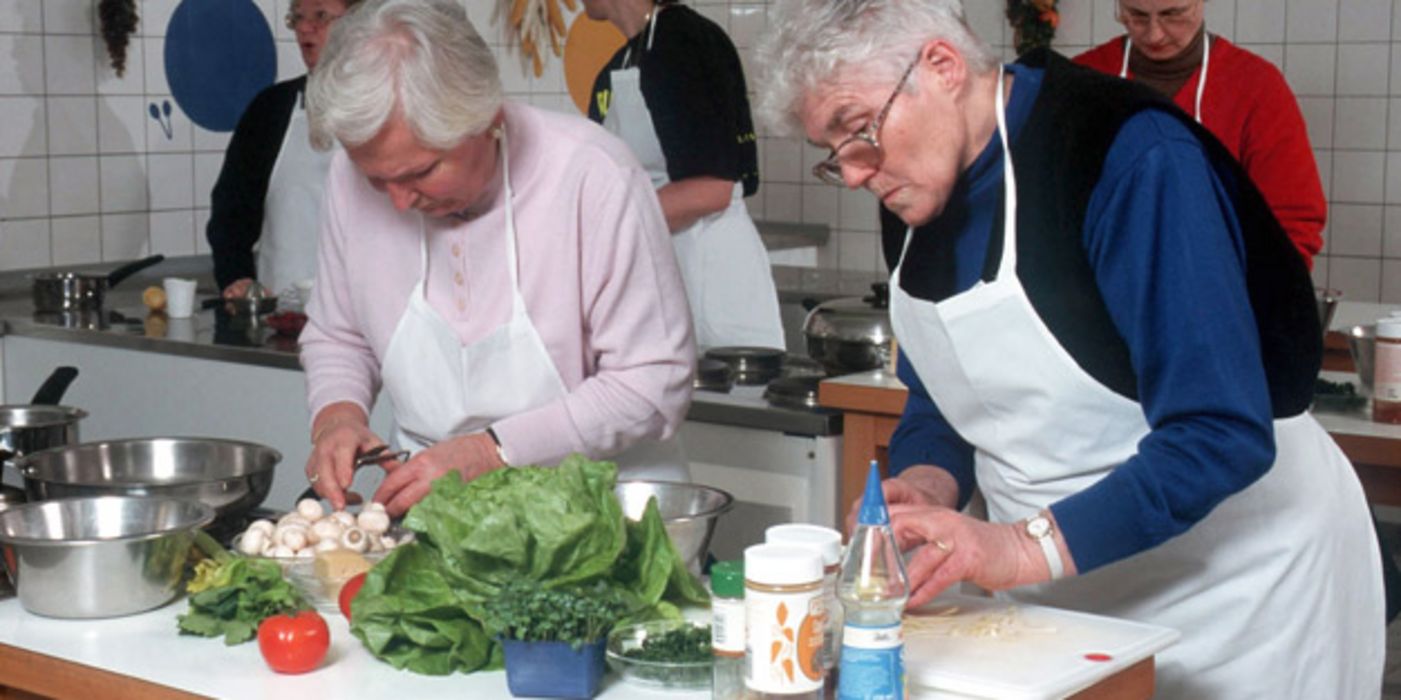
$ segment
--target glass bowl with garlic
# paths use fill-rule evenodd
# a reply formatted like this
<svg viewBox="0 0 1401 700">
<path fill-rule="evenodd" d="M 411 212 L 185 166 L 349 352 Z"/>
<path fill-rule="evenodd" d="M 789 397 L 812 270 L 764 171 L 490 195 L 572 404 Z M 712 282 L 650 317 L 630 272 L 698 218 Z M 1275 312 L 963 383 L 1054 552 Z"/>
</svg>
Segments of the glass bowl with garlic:
<svg viewBox="0 0 1401 700">
<path fill-rule="evenodd" d="M 298 587 L 310 602 L 320 610 L 328 612 L 338 611 L 337 599 L 342 585 L 357 574 L 368 570 L 395 548 L 413 540 L 413 533 L 393 525 L 382 504 L 370 502 L 357 512 L 327 511 L 319 501 L 303 498 L 296 509 L 275 520 L 256 520 L 232 540 L 232 548 L 241 555 L 273 560 L 279 564 L 289 582 Z"/>
</svg>

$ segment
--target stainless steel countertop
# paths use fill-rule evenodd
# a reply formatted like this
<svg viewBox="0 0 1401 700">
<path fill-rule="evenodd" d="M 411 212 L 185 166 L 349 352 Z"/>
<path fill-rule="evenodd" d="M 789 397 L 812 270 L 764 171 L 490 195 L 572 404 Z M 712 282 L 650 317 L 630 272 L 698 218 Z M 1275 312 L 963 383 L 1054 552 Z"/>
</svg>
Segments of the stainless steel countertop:
<svg viewBox="0 0 1401 700">
<path fill-rule="evenodd" d="M 246 320 L 232 317 L 219 310 L 197 308 L 200 300 L 217 296 L 207 255 L 170 259 L 132 276 L 107 293 L 106 328 L 72 328 L 34 317 L 31 293 L 30 271 L 0 273 L 0 317 L 4 334 L 214 361 L 300 371 L 296 341 L 264 327 L 250 328 Z M 802 435 L 838 435 L 842 429 L 842 415 L 823 411 L 813 412 L 769 406 L 760 394 L 745 386 L 727 394 L 698 390 L 694 395 L 687 419 L 710 423 L 770 430 Z M 198 281 L 195 315 L 189 319 L 173 319 L 148 314 L 140 298 L 142 291 L 167 276 L 193 277 Z M 103 272 L 117 267 L 120 263 L 64 268 Z"/>
</svg>

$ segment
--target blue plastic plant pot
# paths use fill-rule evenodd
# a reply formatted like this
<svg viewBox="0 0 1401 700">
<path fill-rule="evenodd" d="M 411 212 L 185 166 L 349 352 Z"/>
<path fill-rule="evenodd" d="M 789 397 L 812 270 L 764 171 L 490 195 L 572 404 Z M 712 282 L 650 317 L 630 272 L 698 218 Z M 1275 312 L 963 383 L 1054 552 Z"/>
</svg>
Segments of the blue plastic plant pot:
<svg viewBox="0 0 1401 700">
<path fill-rule="evenodd" d="M 568 698 L 587 700 L 597 695 L 605 669 L 605 640 L 601 639 L 576 649 L 566 642 L 528 642 L 502 638 L 508 686 L 512 696 L 525 697 Z"/>
</svg>

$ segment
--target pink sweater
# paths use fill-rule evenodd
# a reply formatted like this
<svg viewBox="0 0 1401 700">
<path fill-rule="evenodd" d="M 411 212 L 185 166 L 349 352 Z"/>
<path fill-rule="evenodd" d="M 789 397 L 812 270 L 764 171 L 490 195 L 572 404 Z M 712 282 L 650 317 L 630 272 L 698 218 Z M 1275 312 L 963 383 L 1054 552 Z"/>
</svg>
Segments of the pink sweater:
<svg viewBox="0 0 1401 700">
<path fill-rule="evenodd" d="M 689 310 L 663 215 L 648 177 L 622 142 L 586 120 L 508 102 L 506 112 L 521 288 L 529 314 L 569 392 L 563 398 L 493 424 L 507 454 L 518 464 L 553 463 L 575 450 L 596 458 L 611 456 L 640 440 L 671 437 L 689 406 L 695 355 Z M 427 301 L 454 327 L 463 343 L 475 342 L 506 321 L 511 307 L 510 278 L 506 268 L 504 191 L 498 172 L 489 209 L 472 220 L 434 219 L 395 210 L 387 196 L 374 190 L 343 153 L 338 151 L 328 173 L 319 248 L 318 276 L 301 341 L 311 415 L 335 402 L 352 401 L 368 412 L 380 387 L 380 364 L 420 274 L 420 219 L 428 239 Z"/>
</svg>

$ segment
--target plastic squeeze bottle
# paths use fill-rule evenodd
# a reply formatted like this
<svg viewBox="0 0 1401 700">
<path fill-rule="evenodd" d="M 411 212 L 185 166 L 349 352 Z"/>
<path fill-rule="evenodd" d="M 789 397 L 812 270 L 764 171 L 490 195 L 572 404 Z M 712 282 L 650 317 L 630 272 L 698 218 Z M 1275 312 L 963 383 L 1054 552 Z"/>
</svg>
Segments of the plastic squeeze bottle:
<svg viewBox="0 0 1401 700">
<path fill-rule="evenodd" d="M 890 522 L 876 462 L 872 461 L 856 529 L 847 547 L 838 584 L 838 596 L 845 611 L 837 694 L 838 700 L 902 700 L 904 696 L 902 613 L 909 594 L 908 580 Z"/>
</svg>

